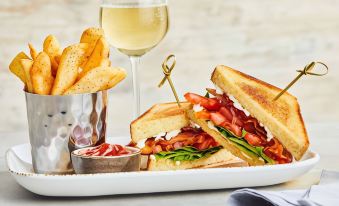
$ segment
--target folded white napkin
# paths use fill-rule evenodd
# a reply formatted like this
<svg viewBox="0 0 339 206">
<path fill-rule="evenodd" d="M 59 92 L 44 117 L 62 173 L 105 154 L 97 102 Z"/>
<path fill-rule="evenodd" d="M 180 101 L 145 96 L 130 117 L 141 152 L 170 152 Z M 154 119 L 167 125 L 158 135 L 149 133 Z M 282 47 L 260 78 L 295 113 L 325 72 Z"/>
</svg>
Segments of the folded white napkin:
<svg viewBox="0 0 339 206">
<path fill-rule="evenodd" d="M 324 170 L 321 175 L 320 181 L 318 185 L 313 185 L 307 190 L 292 190 L 275 192 L 271 191 L 260 191 L 252 189 L 247 188 L 234 191 L 230 196 L 227 202 L 227 206 L 247 206 L 251 205 L 274 206 L 339 206 L 339 172 L 329 171 Z"/>
</svg>

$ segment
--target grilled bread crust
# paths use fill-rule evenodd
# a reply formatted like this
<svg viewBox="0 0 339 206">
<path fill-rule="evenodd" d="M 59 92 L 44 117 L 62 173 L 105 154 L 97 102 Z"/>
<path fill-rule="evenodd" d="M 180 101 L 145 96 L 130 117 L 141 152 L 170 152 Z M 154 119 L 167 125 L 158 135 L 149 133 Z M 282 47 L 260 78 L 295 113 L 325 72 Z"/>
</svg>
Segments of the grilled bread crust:
<svg viewBox="0 0 339 206">
<path fill-rule="evenodd" d="M 236 70 L 219 64 L 214 70 L 211 77 L 212 82 L 219 87 L 228 95 L 234 96 L 245 109 L 249 111 L 251 115 L 268 128 L 272 133 L 293 156 L 296 160 L 300 160 L 305 152 L 307 151 L 309 144 L 309 140 L 300 111 L 300 108 L 296 98 L 287 92 L 285 92 L 278 100 L 273 101 L 274 97 L 281 91 L 281 89 Z"/>
<path fill-rule="evenodd" d="M 191 161 L 183 161 L 177 162 L 170 159 L 150 159 L 149 161 L 147 170 L 151 171 L 155 171 L 178 170 L 191 169 L 196 168 L 223 167 L 246 166 L 247 164 L 239 159 L 234 157 L 230 152 L 225 149 L 222 149 L 217 152 L 207 157 L 204 157 L 200 159 Z"/>
<path fill-rule="evenodd" d="M 160 133 L 165 132 L 169 132 L 175 130 L 179 130 L 184 127 L 190 124 L 188 117 L 187 119 L 186 111 L 190 104 L 186 102 L 181 102 L 181 108 L 178 107 L 177 103 L 169 103 L 157 104 L 151 107 L 151 108 L 130 124 L 130 128 L 131 138 L 134 143 L 136 143 L 141 140 L 149 138 L 155 136 Z"/>
</svg>

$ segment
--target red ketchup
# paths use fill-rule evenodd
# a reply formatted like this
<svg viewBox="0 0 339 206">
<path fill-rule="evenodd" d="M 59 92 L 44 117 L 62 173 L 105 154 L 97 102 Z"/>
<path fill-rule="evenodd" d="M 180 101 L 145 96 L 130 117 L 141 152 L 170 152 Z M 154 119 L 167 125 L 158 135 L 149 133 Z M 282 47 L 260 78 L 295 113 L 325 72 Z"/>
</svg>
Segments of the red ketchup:
<svg viewBox="0 0 339 206">
<path fill-rule="evenodd" d="M 126 147 L 116 144 L 112 144 L 104 143 L 100 145 L 92 148 L 84 149 L 79 151 L 79 155 L 88 156 L 119 156 L 123 155 L 132 154 L 132 151 L 128 150 Z"/>
</svg>

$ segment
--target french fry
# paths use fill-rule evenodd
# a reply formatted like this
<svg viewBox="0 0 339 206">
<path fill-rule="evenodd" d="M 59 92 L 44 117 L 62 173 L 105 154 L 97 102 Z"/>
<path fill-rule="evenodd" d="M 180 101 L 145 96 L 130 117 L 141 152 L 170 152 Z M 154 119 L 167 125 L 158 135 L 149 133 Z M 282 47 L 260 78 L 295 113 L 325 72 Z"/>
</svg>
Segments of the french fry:
<svg viewBox="0 0 339 206">
<path fill-rule="evenodd" d="M 60 45 L 58 41 L 55 36 L 51 35 L 48 35 L 45 39 L 43 43 L 43 51 L 47 53 L 50 58 L 52 71 L 53 76 L 55 76 L 57 72 L 59 61 L 62 51 L 61 50 Z"/>
<path fill-rule="evenodd" d="M 29 58 L 24 52 L 20 52 L 14 57 L 9 66 L 9 70 L 19 78 L 24 84 L 25 82 L 25 73 L 20 63 L 20 60 L 23 59 L 29 59 Z"/>
<path fill-rule="evenodd" d="M 109 58 L 105 58 L 103 59 L 102 59 L 99 66 L 111 66 L 111 60 L 110 62 Z"/>
<path fill-rule="evenodd" d="M 127 75 L 126 71 L 122 68 L 116 67 L 114 72 L 115 72 L 115 73 L 114 77 L 110 80 L 108 84 L 104 85 L 100 90 L 107 90 L 112 88 L 124 79 L 125 79 Z"/>
<path fill-rule="evenodd" d="M 28 43 L 28 45 L 30 52 L 31 57 L 34 61 L 37 57 L 38 55 L 38 52 L 37 51 L 31 43 Z"/>
<path fill-rule="evenodd" d="M 50 94 L 51 88 L 52 88 L 54 79 L 52 75 L 50 58 L 49 57 L 45 52 L 40 52 L 36 58 L 34 62 L 30 71 L 33 89 L 36 94 L 46 95 Z"/>
<path fill-rule="evenodd" d="M 81 43 L 73 45 L 72 45 L 64 49 L 62 53 L 57 72 L 53 87 L 51 94 L 54 95 L 59 95 L 63 94 L 66 90 L 74 84 L 77 79 L 78 75 L 78 69 L 79 67 L 83 62 L 86 58 L 85 54 L 88 48 L 88 44 L 86 43 Z"/>
<path fill-rule="evenodd" d="M 122 76 L 121 75 L 125 76 L 125 73 L 123 69 L 104 66 L 102 67 L 98 67 L 93 69 L 89 71 L 75 84 L 67 90 L 64 94 L 65 95 L 76 94 L 89 93 L 93 93 L 101 90 L 104 88 L 109 88 L 109 85 L 112 85 L 111 80 L 115 78 L 117 76 Z M 121 81 L 124 78 L 119 77 L 120 81 L 115 80 L 114 85 Z"/>
<path fill-rule="evenodd" d="M 34 61 L 30 59 L 22 59 L 21 58 L 20 63 L 25 73 L 25 79 L 27 92 L 33 93 L 34 92 L 32 83 L 30 71 L 31 71 L 33 63 L 34 63 Z"/>
<path fill-rule="evenodd" d="M 104 59 L 108 58 L 109 54 L 109 46 L 105 38 L 103 37 L 101 37 L 96 43 L 96 44 L 92 53 L 88 59 L 86 63 L 83 67 L 83 69 L 79 75 L 79 79 L 85 75 L 88 71 L 99 66 L 103 60 Z"/>
<path fill-rule="evenodd" d="M 104 32 L 103 29 L 99 28 L 92 27 L 87 29 L 82 33 L 82 35 L 80 39 L 80 43 L 88 43 L 89 45 L 88 49 L 86 52 L 86 56 L 89 57 L 94 49 L 95 46 L 97 41 L 100 37 L 104 36 Z"/>
<path fill-rule="evenodd" d="M 59 65 L 61 57 L 61 54 L 60 56 L 56 56 L 55 59 L 57 64 Z"/>
<path fill-rule="evenodd" d="M 124 69 L 111 67 L 111 62 L 109 59 L 109 46 L 104 36 L 104 31 L 100 28 L 91 27 L 85 30 L 82 34 L 80 39 L 80 43 L 67 47 L 62 52 L 59 42 L 55 36 L 49 35 L 44 39 L 42 52 L 38 52 L 30 42 L 28 45 L 31 58 L 23 52 L 18 53 L 13 59 L 9 66 L 10 71 L 13 73 L 25 83 L 25 91 L 42 95 L 53 95 L 74 94 L 95 92 L 112 88 L 126 77 L 126 73 Z"/>
</svg>

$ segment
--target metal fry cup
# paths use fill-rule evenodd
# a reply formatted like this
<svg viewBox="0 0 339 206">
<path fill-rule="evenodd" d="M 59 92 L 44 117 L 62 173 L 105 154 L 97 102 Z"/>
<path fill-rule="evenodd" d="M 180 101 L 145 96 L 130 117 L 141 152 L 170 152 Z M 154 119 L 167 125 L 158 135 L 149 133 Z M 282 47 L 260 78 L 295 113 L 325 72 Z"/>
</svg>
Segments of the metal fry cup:
<svg viewBox="0 0 339 206">
<path fill-rule="evenodd" d="M 27 113 L 33 168 L 35 173 L 54 174 L 65 174 L 74 172 L 71 162 L 70 154 L 73 150 L 98 145 L 105 142 L 106 132 L 106 127 L 107 105 L 108 101 L 107 96 L 107 90 L 93 93 L 59 96 L 45 95 L 41 95 L 25 92 L 26 100 Z"/>
</svg>

